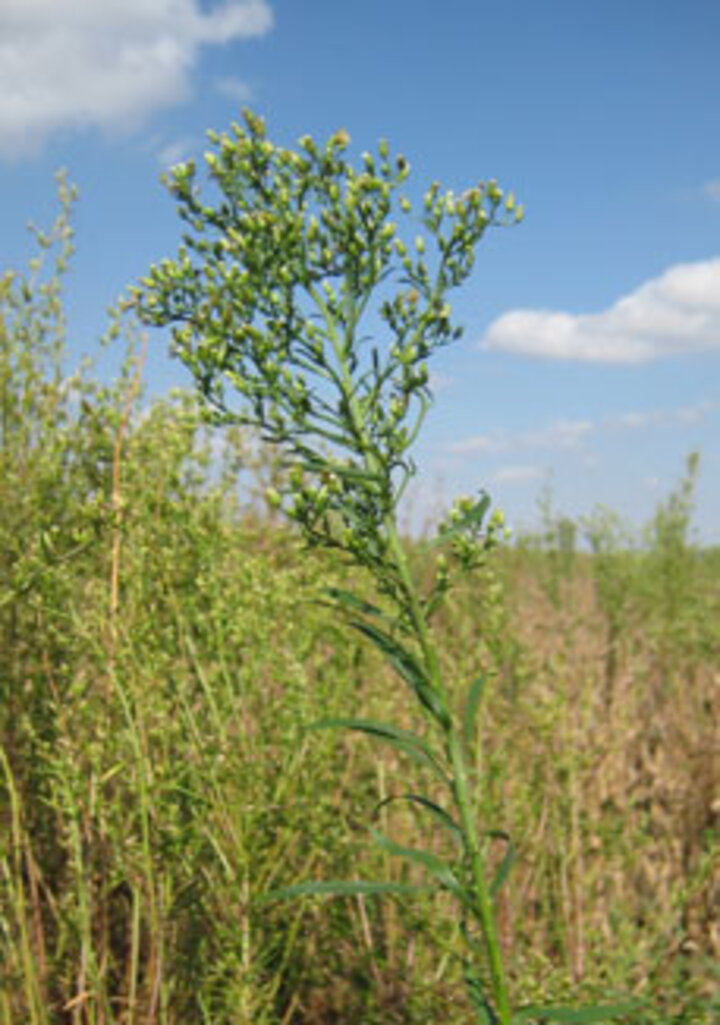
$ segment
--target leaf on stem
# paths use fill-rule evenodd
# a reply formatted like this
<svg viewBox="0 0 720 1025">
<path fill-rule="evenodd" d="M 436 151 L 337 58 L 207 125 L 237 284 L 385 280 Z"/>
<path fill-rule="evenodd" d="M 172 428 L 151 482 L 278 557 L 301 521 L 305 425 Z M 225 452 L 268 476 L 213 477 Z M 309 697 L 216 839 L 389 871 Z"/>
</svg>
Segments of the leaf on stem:
<svg viewBox="0 0 720 1025">
<path fill-rule="evenodd" d="M 310 725 L 308 729 L 344 728 L 353 731 L 361 732 L 382 740 L 407 755 L 417 763 L 429 769 L 449 788 L 450 784 L 440 762 L 428 744 L 411 732 L 391 725 L 371 720 L 340 717 L 320 720 Z"/>
<path fill-rule="evenodd" d="M 470 966 L 466 965 L 464 974 L 467 991 L 473 1008 L 477 1016 L 477 1025 L 497 1025 L 498 1019 L 485 995 L 483 986 L 480 979 Z"/>
<path fill-rule="evenodd" d="M 393 627 L 399 625 L 392 618 L 376 606 L 349 591 L 333 587 L 324 588 L 324 593 L 332 600 L 326 604 L 334 608 L 340 607 L 352 614 L 360 613 L 386 623 L 389 626 Z"/>
<path fill-rule="evenodd" d="M 463 738 L 467 747 L 471 747 L 475 733 L 475 724 L 480 701 L 485 686 L 486 680 L 485 676 L 481 674 L 474 680 L 469 689 L 462 720 L 462 728 Z"/>
<path fill-rule="evenodd" d="M 516 851 L 510 837 L 506 832 L 498 830 L 487 831 L 486 835 L 493 839 L 500 839 L 504 841 L 506 845 L 506 851 L 500 863 L 490 886 L 490 892 L 492 899 L 496 898 L 508 876 L 516 859 Z"/>
<path fill-rule="evenodd" d="M 350 622 L 352 626 L 369 638 L 376 646 L 400 675 L 410 686 L 422 704 L 445 731 L 451 727 L 450 715 L 443 698 L 433 686 L 414 656 L 389 635 L 372 624 L 358 620 Z"/>
<path fill-rule="evenodd" d="M 455 840 L 462 843 L 463 835 L 459 826 L 446 810 L 433 801 L 421 795 L 410 793 L 388 796 L 376 806 L 376 812 L 385 806 L 396 801 L 406 801 L 418 804 L 430 812 L 441 825 L 449 831 Z"/>
<path fill-rule="evenodd" d="M 463 903 L 467 903 L 469 898 L 461 884 L 451 869 L 443 860 L 428 852 L 414 848 L 408 848 L 397 843 L 375 829 L 371 829 L 372 835 L 378 845 L 389 854 L 402 858 L 416 864 L 424 869 L 437 880 L 441 887 L 455 894 Z"/>
<path fill-rule="evenodd" d="M 472 529 L 479 531 L 482 525 L 485 515 L 491 504 L 491 498 L 487 493 L 483 493 L 478 502 L 466 511 L 462 517 L 453 526 L 441 531 L 428 542 L 430 546 L 438 547 L 459 534 L 466 534 Z"/>
</svg>

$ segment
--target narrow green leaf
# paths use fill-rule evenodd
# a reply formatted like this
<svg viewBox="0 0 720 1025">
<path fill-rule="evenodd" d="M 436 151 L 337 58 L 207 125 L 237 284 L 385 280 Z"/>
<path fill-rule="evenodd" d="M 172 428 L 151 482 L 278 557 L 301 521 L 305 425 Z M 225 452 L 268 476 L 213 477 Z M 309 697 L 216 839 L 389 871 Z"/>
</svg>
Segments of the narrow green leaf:
<svg viewBox="0 0 720 1025">
<path fill-rule="evenodd" d="M 393 802 L 402 800 L 418 804 L 425 808 L 437 819 L 444 828 L 448 829 L 457 841 L 462 842 L 463 835 L 459 826 L 446 810 L 433 801 L 421 795 L 410 793 L 388 796 L 377 805 L 376 811 Z"/>
<path fill-rule="evenodd" d="M 333 587 L 323 588 L 323 593 L 329 596 L 334 602 L 347 608 L 353 611 L 376 617 L 384 617 L 384 613 L 376 606 L 359 597 L 352 592 L 342 589 Z"/>
<path fill-rule="evenodd" d="M 493 1011 L 489 1003 L 485 1000 L 479 999 L 476 1001 L 471 994 L 470 1000 L 477 1016 L 477 1021 L 478 1025 L 497 1025 L 498 1020 Z"/>
<path fill-rule="evenodd" d="M 497 1019 L 493 1014 L 489 1004 L 487 1002 L 481 1003 L 477 1003 L 473 1002 L 473 1007 L 477 1015 L 477 1021 L 478 1025 L 496 1025 Z"/>
<path fill-rule="evenodd" d="M 351 592 L 339 588 L 331 587 L 324 589 L 324 593 L 332 600 L 328 604 L 332 607 L 340 606 L 351 613 L 361 613 L 385 623 L 390 627 L 395 627 L 398 623 L 376 606 Z"/>
<path fill-rule="evenodd" d="M 467 899 L 463 887 L 448 865 L 441 859 L 434 855 L 422 850 L 406 847 L 397 843 L 375 829 L 370 829 L 373 837 L 378 845 L 388 853 L 416 864 L 423 868 L 435 878 L 443 888 L 448 890 L 464 901 Z"/>
<path fill-rule="evenodd" d="M 470 1002 L 477 1016 L 477 1025 L 497 1025 L 497 1018 L 485 994 L 483 982 L 477 973 L 476 964 L 467 961 L 464 966 L 463 973 Z"/>
<path fill-rule="evenodd" d="M 433 886 L 401 883 L 356 880 L 332 880 L 328 881 L 311 881 L 271 890 L 257 898 L 259 902 L 281 901 L 306 896 L 348 897 L 359 896 L 405 895 L 432 890 Z"/>
<path fill-rule="evenodd" d="M 510 837 L 506 832 L 498 830 L 492 830 L 485 834 L 494 839 L 500 839 L 504 841 L 506 845 L 506 852 L 495 874 L 490 886 L 490 893 L 492 898 L 495 899 L 500 891 L 510 872 L 516 859 L 516 853 L 515 848 Z"/>
<path fill-rule="evenodd" d="M 603 1022 L 630 1014 L 638 1009 L 638 1002 L 616 1005 L 592 1006 L 577 1009 L 560 1007 L 544 1007 L 535 1006 L 522 1008 L 517 1011 L 512 1020 L 514 1024 L 534 1021 L 538 1023 L 552 1022 L 569 1023 L 573 1025 L 589 1025 L 596 1022 Z"/>
<path fill-rule="evenodd" d="M 462 727 L 463 739 L 468 747 L 472 746 L 475 735 L 475 726 L 480 700 L 485 686 L 486 678 L 482 673 L 474 680 L 469 689 L 467 698 L 463 714 Z"/>
<path fill-rule="evenodd" d="M 367 734 L 381 740 L 402 752 L 419 764 L 431 770 L 446 786 L 450 787 L 450 782 L 437 757 L 428 744 L 411 732 L 397 727 L 372 720 L 348 718 L 326 718 L 311 724 L 308 729 L 320 729 L 343 728 Z"/>
<path fill-rule="evenodd" d="M 483 492 L 480 498 L 464 519 L 465 525 L 476 525 L 480 526 L 491 504 L 491 499 L 489 494 Z"/>
<path fill-rule="evenodd" d="M 423 705 L 446 730 L 451 726 L 450 715 L 443 698 L 435 689 L 414 656 L 389 635 L 374 625 L 354 619 L 350 624 L 370 639 L 385 656 L 398 673 L 409 685 Z"/>
<path fill-rule="evenodd" d="M 438 534 L 429 541 L 429 546 L 438 547 L 459 534 L 465 533 L 474 528 L 479 531 L 486 513 L 491 503 L 491 497 L 484 492 L 478 502 L 464 515 L 460 521 L 451 528 Z"/>
</svg>

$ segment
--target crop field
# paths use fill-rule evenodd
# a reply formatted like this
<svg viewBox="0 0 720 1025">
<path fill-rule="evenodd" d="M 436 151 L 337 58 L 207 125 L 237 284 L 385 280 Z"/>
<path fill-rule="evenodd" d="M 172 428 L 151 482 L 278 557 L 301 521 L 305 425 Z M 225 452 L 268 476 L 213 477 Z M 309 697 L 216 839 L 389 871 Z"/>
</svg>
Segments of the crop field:
<svg viewBox="0 0 720 1025">
<path fill-rule="evenodd" d="M 502 541 L 499 515 L 482 525 L 483 547 L 456 549 L 463 571 L 445 591 L 446 557 L 432 539 L 399 537 L 389 552 L 420 594 L 443 598 L 418 643 L 446 688 L 422 690 L 414 665 L 372 622 L 385 622 L 400 600 L 364 550 L 316 543 L 317 521 L 284 518 L 278 497 L 294 486 L 285 467 L 245 426 L 226 427 L 221 445 L 203 423 L 201 403 L 191 392 L 141 406 L 143 338 L 120 326 L 128 357 L 115 383 L 100 383 L 88 369 L 66 376 L 61 284 L 71 231 L 63 214 L 40 250 L 61 262 L 40 278 L 9 271 L 0 286 L 0 1025 L 408 1025 L 611 1020 L 642 1025 L 709 1025 L 720 1020 L 720 553 L 693 544 L 692 507 L 698 460 L 694 455 L 644 531 L 635 535 L 607 509 L 577 522 L 546 505 L 538 533 Z M 428 743 L 446 742 L 455 819 Z M 455 757 L 454 723 L 462 717 L 466 755 Z M 355 722 L 352 730 L 329 728 L 333 719 Z"/>
</svg>

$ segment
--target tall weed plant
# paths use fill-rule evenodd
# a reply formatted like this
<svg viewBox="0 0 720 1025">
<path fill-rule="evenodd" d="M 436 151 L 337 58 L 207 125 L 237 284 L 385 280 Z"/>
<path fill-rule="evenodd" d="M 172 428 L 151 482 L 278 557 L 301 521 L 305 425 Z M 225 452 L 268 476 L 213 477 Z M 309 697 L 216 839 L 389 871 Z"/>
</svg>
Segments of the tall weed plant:
<svg viewBox="0 0 720 1025">
<path fill-rule="evenodd" d="M 416 578 L 398 530 L 398 504 L 415 469 L 411 452 L 429 404 L 427 360 L 463 333 L 453 324 L 448 295 L 472 273 L 476 249 L 489 226 L 519 222 L 523 209 L 493 181 L 475 185 L 458 197 L 432 184 L 423 201 L 419 234 L 412 243 L 393 217 L 408 221 L 413 207 L 404 190 L 410 167 L 382 141 L 376 156 L 364 153 L 359 171 L 345 160 L 349 136 L 339 131 L 322 147 L 306 136 L 295 151 L 272 144 L 261 119 L 248 112 L 226 135 L 210 135 L 216 150 L 206 156 L 207 169 L 221 199 L 207 206 L 196 184 L 194 163 L 175 167 L 168 183 L 190 228 L 177 257 L 153 268 L 133 297 L 141 317 L 151 325 L 172 325 L 175 350 L 191 370 L 214 421 L 247 424 L 284 452 L 288 473 L 285 485 L 268 496 L 296 524 L 309 545 L 337 552 L 365 573 L 365 589 L 325 588 L 326 602 L 378 651 L 417 701 L 422 717 L 416 731 L 368 718 L 326 717 L 314 729 L 346 728 L 396 748 L 436 777 L 432 790 L 408 790 L 381 803 L 410 803 L 427 814 L 447 840 L 442 851 L 402 844 L 381 829 L 370 828 L 377 846 L 412 869 L 411 882 L 364 880 L 303 882 L 275 893 L 276 897 L 328 894 L 347 897 L 409 894 L 426 885 L 452 897 L 466 946 L 464 976 L 477 1021 L 488 1025 L 546 1021 L 600 1021 L 629 1013 L 627 1006 L 573 1008 L 529 1004 L 511 990 L 498 925 L 497 902 L 515 856 L 510 836 L 481 817 L 476 770 L 477 718 L 486 681 L 483 673 L 460 681 L 446 677 L 433 621 L 458 576 L 484 563 L 503 524 L 497 513 L 488 519 L 489 496 L 459 500 L 433 540 L 441 553 L 433 580 L 424 588 Z M 369 317 L 375 316 L 387 341 L 377 345 L 368 338 Z"/>
</svg>

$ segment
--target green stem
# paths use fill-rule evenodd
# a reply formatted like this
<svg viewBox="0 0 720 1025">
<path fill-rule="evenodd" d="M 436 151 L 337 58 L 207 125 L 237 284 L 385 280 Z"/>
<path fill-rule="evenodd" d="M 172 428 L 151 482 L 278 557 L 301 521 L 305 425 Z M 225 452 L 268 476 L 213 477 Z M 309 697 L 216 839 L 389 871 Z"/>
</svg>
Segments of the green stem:
<svg viewBox="0 0 720 1025">
<path fill-rule="evenodd" d="M 473 883 L 478 906 L 478 916 L 486 950 L 500 1025 L 509 1025 L 511 1016 L 509 995 L 501 948 L 492 900 L 487 883 L 484 860 L 480 846 L 476 823 L 477 819 L 476 810 L 469 791 L 467 772 L 459 734 L 453 729 L 448 738 L 448 751 L 452 765 L 455 799 L 470 865 Z"/>
<path fill-rule="evenodd" d="M 454 797 L 469 861 L 477 907 L 477 915 L 484 942 L 499 1025 L 509 1025 L 511 1017 L 508 987 L 492 901 L 487 883 L 477 826 L 477 814 L 470 790 L 460 735 L 452 723 L 445 731 L 446 748 L 452 768 Z M 444 696 L 444 690 L 438 656 L 430 635 L 429 628 L 398 532 L 393 509 L 386 517 L 384 525 L 390 553 L 407 600 L 408 611 L 433 687 Z M 368 438 L 361 409 L 352 387 L 352 379 L 341 338 L 326 306 L 322 304 L 330 340 L 338 364 L 340 381 L 356 437 L 368 470 L 375 475 L 381 468 Z"/>
<path fill-rule="evenodd" d="M 477 812 L 471 795 L 462 744 L 458 731 L 452 725 L 446 732 L 446 746 L 451 765 L 454 796 L 465 846 L 468 855 L 477 905 L 479 922 L 484 941 L 500 1025 L 509 1025 L 511 1016 L 509 994 L 494 910 L 486 878 L 484 860 L 480 847 L 477 825 Z M 393 522 L 387 525 L 390 547 L 409 599 L 409 609 L 414 628 L 423 652 L 433 686 L 442 692 L 442 685 L 438 659 L 408 566 L 406 557 Z"/>
</svg>

